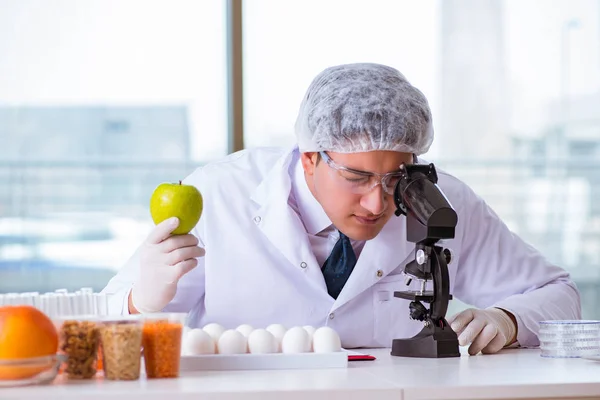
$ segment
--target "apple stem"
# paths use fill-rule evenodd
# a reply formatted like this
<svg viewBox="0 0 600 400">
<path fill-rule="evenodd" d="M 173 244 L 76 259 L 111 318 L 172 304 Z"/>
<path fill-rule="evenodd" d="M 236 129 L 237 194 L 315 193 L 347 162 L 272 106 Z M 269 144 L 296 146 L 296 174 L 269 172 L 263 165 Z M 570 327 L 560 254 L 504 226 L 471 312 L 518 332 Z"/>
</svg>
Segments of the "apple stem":
<svg viewBox="0 0 600 400">
<path fill-rule="evenodd" d="M 183 184 L 182 183 L 181 179 L 180 181 L 179 179 L 179 185 Z"/>
</svg>

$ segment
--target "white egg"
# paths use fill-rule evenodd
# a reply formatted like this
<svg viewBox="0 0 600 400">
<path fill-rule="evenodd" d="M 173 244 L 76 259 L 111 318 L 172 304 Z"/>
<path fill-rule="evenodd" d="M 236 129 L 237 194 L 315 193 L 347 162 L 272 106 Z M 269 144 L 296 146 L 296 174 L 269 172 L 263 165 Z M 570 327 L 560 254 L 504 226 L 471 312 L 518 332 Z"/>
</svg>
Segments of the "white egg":
<svg viewBox="0 0 600 400">
<path fill-rule="evenodd" d="M 341 351 L 341 341 L 339 336 L 335 330 L 329 327 L 320 327 L 314 332 L 313 337 L 313 351 L 316 353 L 322 353 L 337 352 Z"/>
<path fill-rule="evenodd" d="M 278 344 L 276 339 L 274 335 L 270 332 L 265 329 L 257 329 L 252 331 L 248 337 L 248 349 L 251 354 L 261 354 L 278 353 Z"/>
<path fill-rule="evenodd" d="M 307 331 L 301 327 L 293 327 L 285 333 L 281 344 L 282 352 L 287 354 L 294 353 L 304 353 L 310 351 L 310 342 L 309 335 Z"/>
<path fill-rule="evenodd" d="M 248 338 L 250 334 L 254 329 L 251 325 L 247 324 L 242 324 L 236 328 L 236 330 L 243 334 L 246 338 Z"/>
<path fill-rule="evenodd" d="M 304 329 L 305 329 L 309 335 L 310 347 L 310 351 L 313 351 L 312 344 L 312 338 L 314 333 L 316 329 L 315 327 L 308 325 L 303 326 L 303 328 Z"/>
<path fill-rule="evenodd" d="M 216 346 L 214 341 L 208 333 L 201 329 L 191 329 L 184 338 L 183 343 L 182 350 L 182 354 L 187 355 L 214 354 L 216 350 Z"/>
<path fill-rule="evenodd" d="M 283 325 L 279 324 L 271 324 L 265 329 L 268 331 L 273 334 L 277 342 L 278 350 L 278 352 L 281 352 L 281 346 L 282 340 L 286 332 L 286 328 Z"/>
<path fill-rule="evenodd" d="M 247 339 L 237 330 L 230 329 L 223 332 L 218 341 L 217 348 L 219 354 L 243 354 L 247 352 Z"/>
<path fill-rule="evenodd" d="M 205 326 L 202 329 L 212 337 L 214 342 L 217 343 L 220 337 L 225 330 L 225 328 L 221 325 L 217 323 L 210 323 Z"/>
</svg>

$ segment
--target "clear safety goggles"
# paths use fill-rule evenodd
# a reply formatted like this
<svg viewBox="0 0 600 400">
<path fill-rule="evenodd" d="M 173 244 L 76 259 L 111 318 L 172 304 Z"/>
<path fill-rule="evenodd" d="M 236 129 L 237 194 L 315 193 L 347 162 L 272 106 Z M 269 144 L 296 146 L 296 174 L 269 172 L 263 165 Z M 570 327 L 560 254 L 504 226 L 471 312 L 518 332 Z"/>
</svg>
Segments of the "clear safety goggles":
<svg viewBox="0 0 600 400">
<path fill-rule="evenodd" d="M 336 164 L 329 156 L 326 152 L 322 151 L 318 153 L 329 166 L 330 176 L 340 184 L 340 186 L 354 194 L 366 194 L 373 190 L 377 185 L 381 185 L 384 191 L 389 195 L 393 195 L 394 189 L 396 185 L 403 176 L 403 172 L 391 172 L 384 174 L 380 174 L 372 172 L 361 171 Z"/>
</svg>

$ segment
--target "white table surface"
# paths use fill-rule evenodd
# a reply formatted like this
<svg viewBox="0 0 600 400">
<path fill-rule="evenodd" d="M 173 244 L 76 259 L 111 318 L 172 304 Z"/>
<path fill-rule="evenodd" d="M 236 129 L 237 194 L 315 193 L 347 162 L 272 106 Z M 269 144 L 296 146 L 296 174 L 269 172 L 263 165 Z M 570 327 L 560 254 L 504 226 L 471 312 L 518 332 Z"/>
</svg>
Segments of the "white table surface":
<svg viewBox="0 0 600 400">
<path fill-rule="evenodd" d="M 494 355 L 463 356 L 459 358 L 437 359 L 424 359 L 395 357 L 389 356 L 389 348 L 363 352 L 377 356 L 377 361 L 350 362 L 346 369 L 251 371 L 218 371 L 186 373 L 176 379 L 148 380 L 143 378 L 138 381 L 124 382 L 99 379 L 89 381 L 69 382 L 59 377 L 51 385 L 4 389 L 0 389 L 0 399 L 79 399 L 83 400 L 190 399 L 198 400 L 227 399 L 308 399 L 312 400 L 329 399 L 450 399 L 571 398 L 600 397 L 600 362 L 581 359 L 548 359 L 540 357 L 538 349 L 509 349 Z"/>
<path fill-rule="evenodd" d="M 541 357 L 539 349 L 507 349 L 492 355 L 467 356 L 466 349 L 460 348 L 463 355 L 459 358 L 433 359 L 407 358 L 386 356 L 378 351 L 372 351 L 376 355 L 381 355 L 377 363 L 364 365 L 361 369 L 403 389 L 403 399 L 458 399 L 565 398 L 600 397 L 600 362 L 583 359 L 551 359 Z"/>
</svg>

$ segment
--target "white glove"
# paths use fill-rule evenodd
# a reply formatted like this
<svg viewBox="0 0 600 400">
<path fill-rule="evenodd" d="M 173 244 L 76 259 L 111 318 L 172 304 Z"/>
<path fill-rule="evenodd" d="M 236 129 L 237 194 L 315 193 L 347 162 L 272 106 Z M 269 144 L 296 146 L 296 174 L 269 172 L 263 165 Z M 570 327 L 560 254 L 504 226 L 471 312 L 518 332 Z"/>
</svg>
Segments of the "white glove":
<svg viewBox="0 0 600 400">
<path fill-rule="evenodd" d="M 172 217 L 158 224 L 150 233 L 138 250 L 139 254 L 139 275 L 133 286 L 131 296 L 133 306 L 141 313 L 159 312 L 175 297 L 178 280 L 185 274 L 197 266 L 198 262 L 197 257 L 202 257 L 205 253 L 204 249 L 198 247 L 198 239 L 191 234 L 179 235 L 171 235 L 171 233 L 179 224 L 178 218 Z"/>
<path fill-rule="evenodd" d="M 498 308 L 490 308 L 483 310 L 470 308 L 450 318 L 448 322 L 453 330 L 457 333 L 460 347 L 470 344 L 468 351 L 470 355 L 475 355 L 481 351 L 485 354 L 491 354 L 497 352 L 514 341 L 516 337 L 517 329 L 512 320 L 507 313 Z"/>
</svg>

